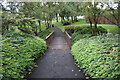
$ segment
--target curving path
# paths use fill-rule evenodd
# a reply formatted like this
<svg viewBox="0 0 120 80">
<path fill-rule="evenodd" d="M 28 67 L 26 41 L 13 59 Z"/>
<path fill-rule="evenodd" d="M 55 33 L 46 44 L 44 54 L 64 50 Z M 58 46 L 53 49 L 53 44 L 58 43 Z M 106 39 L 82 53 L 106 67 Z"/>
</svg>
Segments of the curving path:
<svg viewBox="0 0 120 80">
<path fill-rule="evenodd" d="M 42 58 L 44 59 L 40 59 L 38 62 L 38 67 L 34 68 L 32 72 L 28 77 L 29 78 L 85 78 L 85 76 L 82 71 L 83 70 L 79 70 L 79 68 L 73 63 L 75 63 L 70 51 L 70 50 L 65 39 L 63 32 L 59 29 L 55 27 L 54 30 L 54 38 L 49 47 L 47 51 L 46 50 L 46 55 Z"/>
</svg>

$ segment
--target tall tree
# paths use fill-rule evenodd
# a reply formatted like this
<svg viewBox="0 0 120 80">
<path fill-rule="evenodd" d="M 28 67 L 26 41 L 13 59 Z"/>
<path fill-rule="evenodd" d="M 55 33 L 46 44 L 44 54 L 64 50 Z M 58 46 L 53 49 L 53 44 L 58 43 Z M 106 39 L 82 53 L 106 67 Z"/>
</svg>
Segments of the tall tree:
<svg viewBox="0 0 120 80">
<path fill-rule="evenodd" d="M 97 27 L 98 22 L 99 18 L 99 15 L 100 17 L 103 13 L 103 11 L 99 6 L 98 8 L 99 2 L 94 2 L 94 4 L 90 3 L 92 2 L 87 2 L 87 4 L 84 4 L 84 9 L 85 7 L 84 13 L 86 14 L 84 14 L 87 19 L 89 20 L 91 28 L 92 28 L 92 33 L 93 35 L 97 35 L 98 32 Z M 92 22 L 94 22 L 94 26 L 92 25 L 93 23 Z M 101 7 L 102 7 L 102 6 L 101 5 Z M 93 21 L 91 21 L 91 20 L 92 20 Z"/>
<path fill-rule="evenodd" d="M 105 5 L 106 3 L 107 7 L 107 9 L 106 7 L 104 17 L 113 24 L 117 25 L 120 29 L 120 1 L 118 2 L 112 2 L 112 4 L 111 4 L 108 2 L 101 3 Z M 105 16 L 109 16 L 108 15 L 112 17 L 114 20 L 112 20 Z M 116 5 L 116 6 L 115 7 L 115 5 Z"/>
</svg>

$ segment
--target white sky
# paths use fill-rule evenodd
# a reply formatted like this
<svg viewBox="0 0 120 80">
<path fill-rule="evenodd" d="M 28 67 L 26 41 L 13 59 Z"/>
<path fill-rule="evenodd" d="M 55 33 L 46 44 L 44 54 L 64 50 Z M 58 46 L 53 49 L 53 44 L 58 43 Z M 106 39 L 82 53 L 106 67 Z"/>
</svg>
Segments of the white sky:
<svg viewBox="0 0 120 80">
<path fill-rule="evenodd" d="M 115 9 L 117 8 L 118 4 L 116 4 L 115 5 L 114 0 L 109 0 L 109 3 L 110 7 L 111 7 Z M 7 5 L 7 0 L 3 0 L 5 1 L 0 1 L 1 4 L 2 2 L 2 5 L 8 9 L 10 8 L 7 7 L 8 3 Z M 105 3 L 103 8 L 104 10 L 107 6 Z M 104 0 L 100 0 L 103 1 L 104 3 Z M 98 7 L 100 7 L 99 4 Z"/>
</svg>

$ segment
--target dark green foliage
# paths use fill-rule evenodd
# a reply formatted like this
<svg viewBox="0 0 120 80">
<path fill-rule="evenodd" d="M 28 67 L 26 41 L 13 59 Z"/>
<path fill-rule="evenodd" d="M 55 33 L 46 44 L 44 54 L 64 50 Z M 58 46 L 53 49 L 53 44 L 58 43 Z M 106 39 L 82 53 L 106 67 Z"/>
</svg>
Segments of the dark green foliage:
<svg viewBox="0 0 120 80">
<path fill-rule="evenodd" d="M 18 29 L 25 33 L 34 35 L 33 31 L 29 28 L 25 27 L 18 27 Z"/>
<path fill-rule="evenodd" d="M 11 32 L 10 34 L 6 34 L 5 38 L 3 38 L 2 43 L 2 67 L 3 65 L 2 70 L 3 78 L 9 78 L 7 79 L 14 78 L 23 78 L 26 73 L 30 71 L 33 67 L 34 63 L 34 59 L 38 57 L 43 55 L 46 49 L 46 44 L 44 40 L 34 36 L 29 36 L 31 35 L 20 33 L 22 34 L 18 33 L 13 33 Z"/>
<path fill-rule="evenodd" d="M 43 39 L 45 39 L 52 31 L 53 33 L 53 29 L 47 29 L 43 31 L 38 34 L 39 37 Z"/>
<path fill-rule="evenodd" d="M 80 68 L 83 68 L 85 72 L 89 74 L 91 77 L 96 78 L 118 78 L 118 77 L 120 74 L 120 63 L 119 65 L 120 61 L 119 58 L 120 54 L 118 53 L 120 53 L 118 42 L 118 37 L 111 36 L 105 35 L 103 36 L 93 36 L 95 37 L 81 39 L 75 43 L 72 47 L 72 52 L 75 58 L 77 63 L 82 67 Z"/>
<path fill-rule="evenodd" d="M 93 35 L 87 34 L 81 34 L 78 32 L 74 33 L 72 35 L 72 45 L 77 41 L 84 38 L 88 38 L 92 36 Z"/>
<path fill-rule="evenodd" d="M 107 30 L 101 26 L 98 26 L 97 30 L 98 34 L 102 34 L 107 33 Z"/>
<path fill-rule="evenodd" d="M 62 24 L 65 25 L 70 25 L 71 23 L 71 21 L 63 21 Z"/>
<path fill-rule="evenodd" d="M 90 27 L 77 27 L 69 26 L 71 27 L 67 27 L 66 30 L 72 37 L 72 44 L 73 44 L 80 39 L 86 38 L 87 37 L 88 38 L 92 36 L 92 31 Z M 107 30 L 101 27 L 98 27 L 98 30 L 99 34 L 107 33 Z"/>
<path fill-rule="evenodd" d="M 78 32 L 78 30 L 80 34 L 92 34 L 92 30 L 91 27 L 80 27 L 68 26 L 68 28 L 67 26 L 65 30 L 70 34 L 75 33 L 73 32 Z M 100 26 L 97 28 L 98 34 L 108 33 L 106 32 L 108 31 Z"/>
</svg>

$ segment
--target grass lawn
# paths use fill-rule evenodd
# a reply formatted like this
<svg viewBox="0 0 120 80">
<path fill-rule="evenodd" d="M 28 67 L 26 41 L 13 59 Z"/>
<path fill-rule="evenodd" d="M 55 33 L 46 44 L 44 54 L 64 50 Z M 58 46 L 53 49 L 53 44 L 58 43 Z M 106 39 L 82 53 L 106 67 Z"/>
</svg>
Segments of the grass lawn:
<svg viewBox="0 0 120 80">
<path fill-rule="evenodd" d="M 60 21 L 58 22 L 55 21 L 53 22 L 54 26 L 60 28 L 64 33 L 65 29 L 65 25 L 64 27 Z"/>
<path fill-rule="evenodd" d="M 117 25 L 104 24 L 98 24 L 98 26 L 101 26 L 111 32 L 115 34 L 115 33 L 119 33 L 120 29 L 120 27 L 119 29 Z"/>
<path fill-rule="evenodd" d="M 118 33 L 120 31 L 120 27 L 119 29 L 117 25 L 105 24 L 98 24 L 98 26 L 101 26 L 109 31 L 113 33 Z M 86 26 L 84 27 L 89 26 L 89 23 L 86 23 L 84 19 L 80 19 L 79 22 L 72 23 L 71 25 L 66 25 L 69 26 L 73 26 L 80 27 L 83 26 L 81 27 Z M 67 26 L 63 26 L 61 22 L 55 22 L 54 20 L 53 24 L 58 27 L 63 31 L 65 31 L 65 27 Z"/>
</svg>

